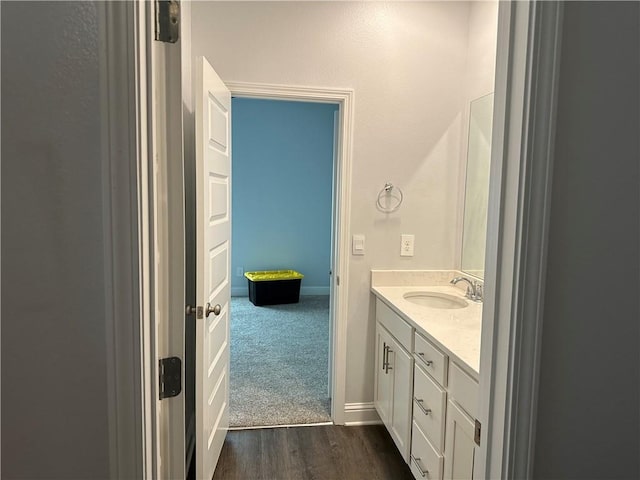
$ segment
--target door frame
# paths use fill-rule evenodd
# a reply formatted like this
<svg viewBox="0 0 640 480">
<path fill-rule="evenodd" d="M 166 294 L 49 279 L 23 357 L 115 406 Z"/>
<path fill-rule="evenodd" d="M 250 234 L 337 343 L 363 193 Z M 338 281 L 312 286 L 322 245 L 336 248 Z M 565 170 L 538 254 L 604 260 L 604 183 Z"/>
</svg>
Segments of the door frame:
<svg viewBox="0 0 640 480">
<path fill-rule="evenodd" d="M 161 478 L 158 462 L 160 437 L 157 430 L 157 372 L 155 330 L 156 319 L 153 298 L 155 285 L 152 211 L 154 191 L 151 180 L 153 176 L 152 145 L 149 130 L 152 117 L 149 103 L 151 39 L 150 6 L 145 2 L 105 2 L 97 5 L 101 50 L 100 61 L 100 76 L 102 136 L 101 154 L 102 170 L 103 226 L 105 278 L 105 332 L 107 359 L 109 458 L 111 478 Z"/>
<path fill-rule="evenodd" d="M 485 282 L 485 292 L 494 292 L 484 300 L 481 339 L 479 398 L 479 419 L 482 425 L 481 440 L 475 456 L 474 478 L 531 478 L 533 471 L 538 384 L 543 316 L 555 128 L 555 122 L 562 33 L 562 3 L 533 0 L 516 2 L 501 1 L 499 6 L 498 41 L 488 218 Z"/>
<path fill-rule="evenodd" d="M 182 176 L 182 119 L 175 116 L 182 109 L 180 80 L 172 66 L 180 62 L 180 44 L 163 44 L 153 39 L 155 2 L 130 2 L 106 2 L 97 6 L 100 22 L 100 43 L 104 46 L 100 60 L 101 115 L 103 124 L 102 139 L 104 230 L 105 291 L 108 400 L 109 452 L 111 478 L 184 478 L 184 416 L 183 397 L 159 401 L 158 358 L 171 355 L 184 356 L 179 352 L 185 342 L 170 335 L 169 330 L 184 321 L 184 273 L 180 274 L 184 264 L 184 255 L 170 257 L 167 253 L 184 247 Z M 154 96 L 164 97 L 163 92 L 169 93 L 161 104 L 154 104 Z"/>
<path fill-rule="evenodd" d="M 346 381 L 346 370 L 347 354 L 346 350 L 348 299 L 348 286 L 350 222 L 350 200 L 352 161 L 354 94 L 353 89 L 324 88 L 244 82 L 225 82 L 234 97 L 338 104 L 339 125 L 334 168 L 336 181 L 334 185 L 335 218 L 332 218 L 335 246 L 335 265 L 331 266 L 333 273 L 331 280 L 336 296 L 330 300 L 334 303 L 334 318 L 330 323 L 333 327 L 330 335 L 332 358 L 329 363 L 332 367 L 331 382 L 331 416 L 334 424 L 345 425 Z"/>
<path fill-rule="evenodd" d="M 173 357 L 181 358 L 182 391 L 179 395 L 161 400 L 156 394 L 156 428 L 159 440 L 157 446 L 160 457 L 157 462 L 157 468 L 163 478 L 184 478 L 185 473 L 185 321 L 195 321 L 193 317 L 185 315 L 185 285 L 186 265 L 184 169 L 183 122 L 183 98 L 182 45 L 184 41 L 184 34 L 174 43 L 161 42 L 152 39 L 155 16 L 155 2 L 146 2 L 149 47 L 148 62 L 149 153 L 153 163 L 149 180 L 151 187 L 151 217 L 150 227 L 153 249 L 153 288 L 152 293 L 154 313 L 153 335 L 155 356 L 153 362 L 156 369 L 159 359 Z M 157 369 L 153 378 L 154 385 L 159 383 Z"/>
</svg>

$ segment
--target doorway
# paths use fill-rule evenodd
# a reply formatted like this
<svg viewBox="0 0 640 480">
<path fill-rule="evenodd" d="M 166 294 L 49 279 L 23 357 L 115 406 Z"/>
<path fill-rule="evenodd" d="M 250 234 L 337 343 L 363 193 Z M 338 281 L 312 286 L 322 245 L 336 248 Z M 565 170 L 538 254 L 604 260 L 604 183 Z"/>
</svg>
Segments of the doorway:
<svg viewBox="0 0 640 480">
<path fill-rule="evenodd" d="M 231 264 L 232 286 L 230 340 L 230 428 L 252 428 L 279 425 L 309 424 L 331 421 L 329 389 L 331 383 L 329 365 L 332 244 L 332 234 L 334 230 L 333 193 L 335 154 L 334 138 L 337 104 L 234 96 L 232 103 L 232 145 L 233 157 L 232 190 L 232 245 Z M 245 271 L 293 270 L 303 274 L 298 302 L 284 303 L 266 298 L 249 300 Z M 262 283 L 255 283 L 256 290 L 260 292 Z"/>
<path fill-rule="evenodd" d="M 140 351 L 144 350 L 144 361 L 141 366 L 131 364 L 124 355 L 117 356 L 123 361 L 115 362 L 116 371 L 120 374 L 123 372 L 129 376 L 133 370 L 133 375 L 142 372 L 140 375 L 144 374 L 145 381 L 140 389 L 132 388 L 132 392 L 131 396 L 135 397 L 136 405 L 145 405 L 148 407 L 134 416 L 137 420 L 134 422 L 123 423 L 120 418 L 115 420 L 111 419 L 114 424 L 117 420 L 117 427 L 123 426 L 119 431 L 125 434 L 119 434 L 118 438 L 133 439 L 131 443 L 141 435 L 137 432 L 144 431 L 143 436 L 144 442 L 137 442 L 136 445 L 129 449 L 121 449 L 122 451 L 133 452 L 135 462 L 135 467 L 139 465 L 141 469 L 151 472 L 161 471 L 170 467 L 170 463 L 166 461 L 158 462 L 160 447 L 164 449 L 166 445 L 171 443 L 170 439 L 179 437 L 179 435 L 173 435 L 165 434 L 156 436 L 155 425 L 160 422 L 156 419 L 161 416 L 156 414 L 156 409 L 171 421 L 177 423 L 185 420 L 178 418 L 176 421 L 176 416 L 171 417 L 168 406 L 160 410 L 158 402 L 154 402 L 152 394 L 146 397 L 147 390 L 154 392 L 154 385 L 152 379 L 157 377 L 157 361 L 158 353 L 152 348 L 147 352 L 148 346 L 134 335 L 135 329 L 131 329 L 131 321 L 129 317 L 123 316 L 123 320 L 118 321 L 121 323 L 126 320 L 122 327 L 123 338 L 131 341 L 123 346 L 123 352 L 133 352 L 134 357 L 141 356 Z M 517 107 L 503 109 L 510 112 L 515 109 L 515 116 L 521 112 L 522 108 L 520 108 L 526 101 L 532 97 L 537 98 L 524 88 L 529 84 L 525 81 L 517 82 L 524 78 L 528 78 L 531 71 L 542 71 L 537 80 L 538 84 L 547 84 L 546 80 L 553 77 L 547 72 L 557 70 L 549 68 L 536 69 L 537 66 L 549 57 L 549 51 L 551 47 L 542 48 L 544 54 L 540 54 L 536 48 L 526 48 L 531 44 L 530 38 L 538 39 L 538 35 L 531 35 L 531 31 L 535 34 L 549 30 L 548 25 L 557 25 L 545 19 L 539 22 L 530 21 L 537 11 L 536 9 L 543 10 L 544 1 L 532 8 L 529 4 L 523 2 L 522 6 L 513 4 L 505 4 L 505 10 L 503 15 L 501 3 L 501 29 L 504 34 L 504 45 L 509 45 L 503 49 L 501 58 L 504 60 L 504 64 L 501 68 L 500 75 L 501 80 L 499 85 L 505 92 L 509 92 L 509 96 L 504 92 L 504 97 L 501 101 L 501 107 L 505 107 L 505 104 L 510 107 L 515 103 Z M 499 424 L 492 429 L 497 432 L 496 436 L 501 435 L 501 436 L 495 444 L 493 439 L 487 438 L 487 442 L 481 442 L 485 445 L 492 447 L 493 455 L 493 462 L 498 466 L 493 469 L 487 466 L 487 471 L 499 471 L 502 464 L 502 452 L 511 450 L 514 440 L 506 442 L 503 450 L 503 437 L 508 438 L 501 434 L 505 432 L 509 433 L 513 430 L 508 426 L 512 424 L 511 413 L 505 414 L 505 411 L 511 412 L 513 409 L 505 408 L 505 403 L 509 403 L 509 399 L 521 397 L 525 402 L 529 398 L 525 395 L 504 395 L 509 398 L 490 408 L 489 404 L 490 394 L 483 395 L 487 400 L 482 410 L 490 411 L 492 415 L 484 415 L 484 418 L 493 418 L 493 424 Z M 499 393 L 501 392 L 500 388 L 506 384 L 507 389 L 510 393 L 517 389 L 513 388 L 512 383 L 513 379 L 519 379 L 519 385 L 529 384 L 534 385 L 529 380 L 532 375 L 525 375 L 531 371 L 535 373 L 535 365 L 528 367 L 516 369 L 514 375 L 512 365 L 522 363 L 522 358 L 529 356 L 533 361 L 534 354 L 529 354 L 530 349 L 520 348 L 517 357 L 517 361 L 513 360 L 511 356 L 507 359 L 504 359 L 498 367 L 492 367 L 492 370 L 498 372 L 497 381 L 493 382 L 491 386 L 482 390 L 489 392 L 488 390 L 497 388 Z M 496 249 L 498 244 L 511 246 L 515 243 L 516 250 L 517 254 L 513 254 L 513 248 L 506 248 L 501 254 L 503 259 L 510 260 L 500 267 L 500 275 L 496 275 L 498 279 L 506 279 L 501 283 L 505 284 L 515 277 L 509 272 L 516 269 L 515 262 L 521 258 L 526 257 L 526 253 L 531 251 L 538 252 L 534 247 L 542 242 L 537 242 L 533 247 L 529 244 L 517 238 L 511 242 L 509 236 L 510 228 L 516 221 L 511 221 L 508 225 L 508 232 L 503 235 L 503 228 L 501 227 L 496 229 L 500 236 L 500 243 L 497 238 L 495 244 L 490 246 Z M 502 329 L 500 329 L 501 337 L 497 337 L 498 328 L 492 328 L 491 334 L 495 334 L 497 340 L 493 346 L 493 351 L 499 351 L 501 345 L 506 344 L 511 345 L 519 343 L 509 335 L 510 327 L 516 328 L 522 323 L 520 318 L 516 318 L 512 324 L 508 322 L 507 316 L 509 312 L 515 311 L 515 308 L 509 308 L 515 303 L 516 295 L 512 298 L 510 295 L 513 289 L 517 293 L 529 291 L 521 285 L 534 283 L 532 281 L 524 282 L 515 286 L 507 285 L 505 295 L 503 295 L 501 307 L 499 310 L 500 316 L 496 316 L 496 325 L 503 325 L 507 322 L 507 334 L 502 334 Z M 508 161 L 504 161 L 509 164 L 514 158 L 519 159 L 520 157 L 524 158 L 521 152 L 529 150 L 518 148 L 519 144 L 524 142 L 523 138 L 525 133 L 530 133 L 536 130 L 533 124 L 533 116 L 528 110 L 524 116 L 525 121 L 527 128 L 523 130 L 521 123 L 514 122 L 513 130 L 520 128 L 518 135 L 513 135 L 513 140 L 509 136 L 509 143 L 505 142 L 505 148 L 509 153 Z M 134 268 L 130 269 L 132 279 L 139 281 L 138 276 L 143 279 L 144 290 L 140 287 L 141 297 L 146 302 L 148 302 L 147 298 L 141 295 L 146 295 L 149 288 L 153 289 L 158 281 L 159 272 L 162 273 L 167 269 L 166 265 L 159 265 L 157 272 L 151 269 L 147 264 L 143 264 L 140 268 L 140 273 Z M 143 310 L 142 314 L 138 316 L 134 316 L 134 325 L 140 324 L 143 331 L 144 338 L 150 337 L 149 330 L 153 333 L 155 328 L 159 329 L 162 324 L 153 316 L 154 310 L 150 308 Z M 148 192 L 144 189 L 140 196 L 140 204 L 137 208 L 133 207 L 132 210 L 135 213 L 140 213 L 142 219 L 140 221 L 145 229 L 148 229 L 151 224 L 146 215 L 148 205 L 153 205 L 155 201 L 152 195 L 153 191 Z M 114 24 L 126 31 L 130 35 L 114 35 L 113 38 L 126 40 L 126 46 L 134 52 L 134 47 L 139 49 L 139 45 L 134 45 L 133 40 L 137 38 L 133 28 L 124 22 L 115 22 Z M 333 334 L 334 343 L 338 348 L 335 354 L 336 363 L 344 365 L 346 347 L 343 335 L 337 335 Z M 515 174 L 504 175 L 505 181 L 504 182 L 507 193 L 519 192 L 520 184 L 517 169 Z M 342 377 L 334 375 L 334 385 L 342 387 L 341 395 L 342 411 L 333 409 L 336 419 L 339 414 L 344 421 L 344 369 L 342 369 Z M 129 234 L 134 235 L 137 231 L 138 223 L 128 223 L 124 219 L 125 227 L 119 231 L 124 235 Z M 341 324 L 336 329 L 341 330 L 343 334 L 346 330 L 346 304 L 341 304 L 345 315 L 336 315 L 337 323 Z M 344 98 L 345 103 L 352 110 L 353 97 L 353 92 L 342 95 L 330 95 L 332 98 L 336 96 L 340 98 Z M 146 156 L 138 154 L 138 164 L 145 168 L 153 166 Z M 546 202 L 528 202 L 534 207 L 529 207 L 534 213 L 538 212 Z M 514 410 L 520 412 L 520 419 L 536 409 L 527 408 L 525 404 L 522 408 Z M 349 132 L 351 129 L 350 122 L 352 121 L 351 116 L 347 115 L 347 122 L 342 124 L 341 130 Z M 509 197 L 500 189 L 496 189 L 496 193 L 495 197 L 496 201 Z M 346 146 L 341 149 L 346 153 L 346 160 L 350 159 L 350 147 Z M 341 245 L 346 245 L 348 248 L 347 236 L 340 236 Z M 511 460 L 511 463 L 523 464 L 515 455 L 509 455 L 508 458 L 516 458 L 516 460 Z M 184 450 L 173 448 L 168 450 L 171 453 L 177 452 L 181 456 Z M 530 440 L 530 436 L 513 434 L 509 438 L 520 438 L 525 437 Z M 339 270 L 341 276 L 347 276 L 346 262 L 344 262 L 345 269 Z M 143 230 L 140 238 L 145 238 L 145 243 L 139 243 L 146 247 L 149 243 L 143 235 L 147 230 Z M 546 121 L 541 123 L 545 126 L 551 127 L 554 123 Z M 128 118 L 134 123 L 140 120 L 131 115 Z M 147 112 L 138 105 L 135 113 L 143 112 Z M 496 283 L 496 287 L 494 290 L 498 291 L 502 289 L 503 285 Z M 138 253 L 138 250 L 146 255 L 147 253 L 146 249 L 136 249 L 134 253 Z M 532 287 L 530 296 L 536 294 L 538 289 Z M 522 219 L 522 215 L 516 212 L 512 216 L 514 217 L 518 216 L 517 220 Z M 119 456 L 117 460 L 119 466 L 125 462 Z M 536 59 L 530 62 L 529 51 L 531 56 L 537 55 Z M 515 88 L 509 89 L 504 86 L 510 87 L 512 83 L 516 83 Z M 128 264 L 123 266 L 123 271 L 127 271 L 127 267 L 132 267 Z M 344 205 L 344 212 L 349 212 L 348 205 Z M 531 258 L 540 258 L 540 255 L 530 255 Z M 526 419 L 521 422 L 517 422 L 519 425 L 527 423 Z M 496 215 L 496 224 L 503 225 L 497 221 L 500 216 Z M 125 402 L 132 403 L 128 395 Z M 548 38 L 551 36 L 539 35 L 540 38 Z M 127 169 L 127 174 L 134 175 L 133 168 L 130 173 Z M 528 216 L 524 220 L 525 227 L 527 226 Z M 537 144 L 543 144 L 543 140 L 537 140 Z M 123 98 L 122 93 L 118 91 L 119 98 Z M 338 392 L 334 392 L 334 399 L 338 396 Z M 162 162 L 166 160 L 166 155 L 161 158 Z M 501 118 L 509 125 L 508 119 Z M 132 9 L 135 7 L 128 7 L 124 6 L 122 8 Z M 125 57 L 116 55 L 114 58 L 123 58 Z M 526 370 L 524 375 L 519 375 L 523 370 Z M 526 338 L 526 335 L 520 335 L 519 338 Z M 335 371 L 339 373 L 340 367 L 338 366 Z M 146 66 L 143 60 L 140 65 Z M 170 405 L 170 402 L 165 402 L 164 405 Z M 142 169 L 143 174 L 146 174 L 146 170 Z M 520 198 L 522 196 L 515 195 L 514 197 Z M 139 118 L 146 118 L 143 114 Z M 503 372 L 512 372 L 510 375 Z M 542 110 L 536 108 L 535 112 Z M 526 212 L 531 216 L 531 211 Z M 139 446 L 144 445 L 144 450 Z M 548 8 L 556 8 L 554 5 Z M 132 105 L 135 99 L 131 99 Z M 349 167 L 345 169 L 349 173 Z M 511 209 L 507 211 L 511 215 Z M 549 91 L 556 91 L 550 88 Z M 130 343 L 131 348 L 127 349 Z M 521 431 L 522 427 L 516 430 Z M 483 432 L 489 429 L 484 428 Z M 132 19 L 134 14 L 130 14 Z M 542 99 L 539 103 L 544 103 Z M 345 225 L 347 218 L 345 215 Z M 523 231 L 521 227 L 518 231 Z M 175 318 L 180 318 L 180 316 L 175 316 Z M 131 409 L 135 412 L 139 410 Z M 161 458 L 165 461 L 165 456 Z M 492 405 L 496 402 L 491 401 Z M 553 60 L 558 57 L 552 57 Z M 519 222 L 517 226 L 522 225 Z M 141 400 L 144 396 L 144 402 Z M 495 475 L 497 478 L 501 475 Z M 501 207 L 505 206 L 500 203 Z M 494 303 L 498 304 L 499 300 Z M 135 25 L 131 21 L 131 25 Z M 500 90 L 496 87 L 496 91 Z M 131 107 L 131 111 L 135 110 Z M 521 251 L 518 247 L 522 247 Z M 348 282 L 344 282 L 345 286 Z M 130 464 L 134 464 L 133 460 Z M 503 369 L 502 364 L 505 365 Z M 183 467 L 178 466 L 179 469 Z"/>
<path fill-rule="evenodd" d="M 235 82 L 225 82 L 233 97 L 287 100 L 337 105 L 334 137 L 335 141 L 335 151 L 333 189 L 332 197 L 334 202 L 332 208 L 334 221 L 332 234 L 332 252 L 330 286 L 330 296 L 332 300 L 330 307 L 329 352 L 329 365 L 331 418 L 334 424 L 344 425 L 346 420 L 345 392 L 346 388 L 346 347 L 348 282 L 340 282 L 340 278 L 348 278 L 349 273 L 348 254 L 350 247 L 348 231 L 350 206 L 351 164 L 353 129 L 353 116 L 354 92 L 350 89 L 326 88 L 245 83 Z M 185 367 L 185 390 L 184 427 L 186 435 L 187 466 L 194 450 L 195 440 L 194 432 L 195 412 L 193 385 L 195 381 L 193 362 L 189 360 L 195 338 L 188 326 L 194 323 L 188 321 L 185 333 L 186 354 Z M 188 202 L 196 196 L 188 190 L 196 183 L 193 165 L 186 160 L 193 157 L 185 156 L 185 187 L 187 192 L 186 225 L 192 224 L 195 217 L 195 205 Z M 189 236 L 186 243 L 187 269 L 186 280 L 194 278 L 189 269 L 195 265 L 192 255 L 196 252 L 188 246 L 195 244 Z M 187 282 L 187 300 L 192 298 L 189 293 L 194 287 Z M 229 276 L 233 278 L 234 272 L 229 267 Z M 188 235 L 196 233 L 191 229 L 187 228 Z M 192 125 L 187 121 L 186 128 Z"/>
</svg>

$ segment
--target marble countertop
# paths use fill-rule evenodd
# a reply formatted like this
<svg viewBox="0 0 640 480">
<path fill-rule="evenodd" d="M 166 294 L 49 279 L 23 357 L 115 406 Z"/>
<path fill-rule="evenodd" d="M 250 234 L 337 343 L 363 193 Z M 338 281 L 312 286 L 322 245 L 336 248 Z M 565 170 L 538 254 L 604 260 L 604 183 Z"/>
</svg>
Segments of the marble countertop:
<svg viewBox="0 0 640 480">
<path fill-rule="evenodd" d="M 461 272 L 451 271 L 412 271 L 403 276 L 401 271 L 372 271 L 372 292 L 420 333 L 435 344 L 472 377 L 478 380 L 479 372 L 482 308 L 482 304 L 464 298 L 465 288 L 460 288 L 465 282 L 459 283 L 457 287 L 447 283 L 455 276 L 459 276 Z M 418 291 L 429 291 L 448 294 L 464 299 L 469 303 L 467 307 L 456 309 L 443 309 L 420 306 L 405 299 L 404 294 Z"/>
</svg>

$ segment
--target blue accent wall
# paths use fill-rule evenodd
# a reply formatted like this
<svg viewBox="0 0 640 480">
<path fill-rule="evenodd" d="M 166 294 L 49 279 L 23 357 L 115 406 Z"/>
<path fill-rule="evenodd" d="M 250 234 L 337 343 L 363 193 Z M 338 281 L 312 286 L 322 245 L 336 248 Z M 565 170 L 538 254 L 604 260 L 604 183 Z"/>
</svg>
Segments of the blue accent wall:
<svg viewBox="0 0 640 480">
<path fill-rule="evenodd" d="M 330 261 L 334 118 L 338 105 L 286 101 L 233 98 L 232 105 L 232 293 L 247 295 L 247 279 L 237 275 L 238 267 L 245 271 L 287 269 L 294 269 L 305 275 L 302 284 L 302 294 L 328 294 Z"/>
</svg>

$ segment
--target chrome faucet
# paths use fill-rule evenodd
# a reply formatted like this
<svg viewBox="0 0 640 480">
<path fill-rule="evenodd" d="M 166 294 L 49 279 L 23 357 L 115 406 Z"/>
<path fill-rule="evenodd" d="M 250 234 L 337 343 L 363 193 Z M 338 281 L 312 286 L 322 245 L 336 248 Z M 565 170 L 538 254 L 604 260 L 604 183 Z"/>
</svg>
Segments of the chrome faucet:
<svg viewBox="0 0 640 480">
<path fill-rule="evenodd" d="M 468 284 L 465 297 L 475 302 L 483 302 L 483 285 L 475 280 L 472 281 L 465 277 L 460 276 L 455 278 L 449 282 L 454 285 L 461 281 L 467 282 Z"/>
</svg>

